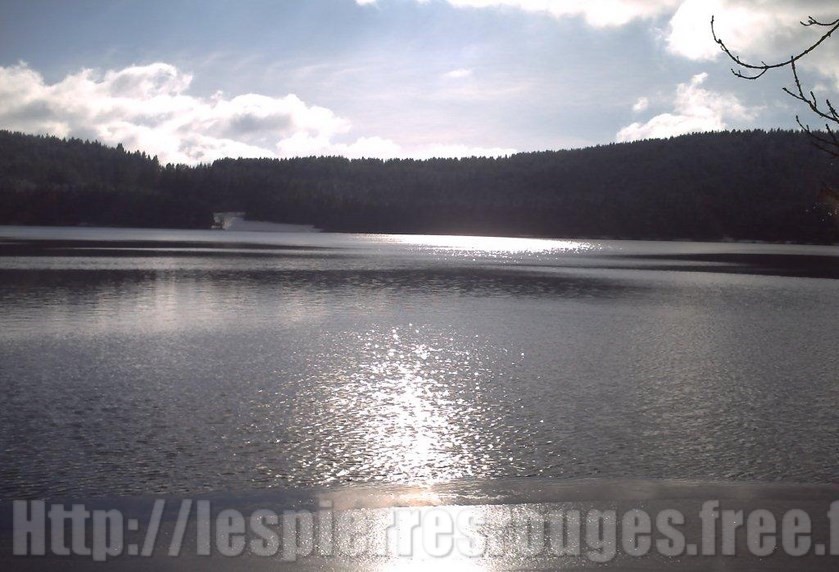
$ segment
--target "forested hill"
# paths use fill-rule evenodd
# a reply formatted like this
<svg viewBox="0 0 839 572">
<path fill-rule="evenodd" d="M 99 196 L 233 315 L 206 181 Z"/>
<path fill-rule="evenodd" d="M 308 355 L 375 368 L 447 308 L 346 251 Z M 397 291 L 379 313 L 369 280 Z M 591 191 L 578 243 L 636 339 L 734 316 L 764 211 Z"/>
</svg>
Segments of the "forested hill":
<svg viewBox="0 0 839 572">
<path fill-rule="evenodd" d="M 814 242 L 839 242 L 839 230 L 816 199 L 823 184 L 839 183 L 839 170 L 802 133 L 750 131 L 700 134 L 576 150 L 523 153 L 504 158 L 408 160 L 349 160 L 337 157 L 286 159 L 226 159 L 202 166 L 160 165 L 155 158 L 91 142 L 0 132 L 0 224 L 79 225 L 209 228 L 213 211 L 245 211 L 250 219 L 309 224 L 334 231 L 452 233 L 565 237 L 710 240 L 731 239 Z"/>
</svg>

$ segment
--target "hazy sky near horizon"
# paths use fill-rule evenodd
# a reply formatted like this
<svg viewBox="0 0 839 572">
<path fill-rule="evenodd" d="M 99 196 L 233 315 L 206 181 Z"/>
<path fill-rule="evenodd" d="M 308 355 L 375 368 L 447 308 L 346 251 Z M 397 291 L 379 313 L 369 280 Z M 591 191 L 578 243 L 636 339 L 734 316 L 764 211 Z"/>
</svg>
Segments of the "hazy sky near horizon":
<svg viewBox="0 0 839 572">
<path fill-rule="evenodd" d="M 274 156 L 329 155 L 392 157 L 499 155 L 513 152 L 568 148 L 718 129 L 795 127 L 795 113 L 807 113 L 780 90 L 791 81 L 786 71 L 752 82 L 736 79 L 711 36 L 709 22 L 714 13 L 722 36 L 747 59 L 784 59 L 819 34 L 797 23 L 808 16 L 839 18 L 836 1 L 646 0 L 77 0 L 0 0 L 0 129 L 95 139 L 158 155 L 163 162 L 205 163 L 224 156 Z M 828 42 L 802 69 L 805 80 L 821 94 L 836 90 L 839 83 L 839 45 Z"/>
</svg>

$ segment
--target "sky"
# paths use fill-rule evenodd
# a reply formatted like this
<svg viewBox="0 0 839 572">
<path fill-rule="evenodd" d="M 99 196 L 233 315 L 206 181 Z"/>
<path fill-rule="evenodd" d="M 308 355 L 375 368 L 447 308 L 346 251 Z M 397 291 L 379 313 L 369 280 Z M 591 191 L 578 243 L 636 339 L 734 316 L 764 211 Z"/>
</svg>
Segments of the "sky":
<svg viewBox="0 0 839 572">
<path fill-rule="evenodd" d="M 355 158 L 499 156 L 516 152 L 564 149 L 722 129 L 795 128 L 796 112 L 809 119 L 804 109 L 780 90 L 792 80 L 785 70 L 753 82 L 735 78 L 710 32 L 710 15 L 716 16 L 718 34 L 749 61 L 786 59 L 818 36 L 818 31 L 798 24 L 809 16 L 828 19 L 839 17 L 835 0 L 273 0 L 0 0 L 0 129 L 95 140 L 157 155 L 162 162 L 195 164 L 227 157 L 279 157 L 339 155 Z M 805 84 L 822 97 L 839 89 L 839 49 L 828 41 L 801 66 Z"/>
</svg>

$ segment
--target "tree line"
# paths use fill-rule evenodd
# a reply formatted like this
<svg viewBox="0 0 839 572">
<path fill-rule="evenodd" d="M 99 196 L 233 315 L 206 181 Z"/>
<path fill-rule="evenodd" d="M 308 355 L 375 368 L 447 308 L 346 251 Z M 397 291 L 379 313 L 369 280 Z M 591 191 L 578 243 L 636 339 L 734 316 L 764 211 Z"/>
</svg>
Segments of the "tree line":
<svg viewBox="0 0 839 572">
<path fill-rule="evenodd" d="M 829 208 L 818 203 L 819 191 L 839 174 L 829 155 L 818 152 L 802 132 L 756 130 L 695 134 L 672 138 L 596 146 L 588 149 L 518 153 L 507 157 L 415 160 L 346 159 L 338 156 L 283 159 L 224 159 L 196 166 L 161 165 L 156 157 L 94 142 L 0 131 L 0 224 L 210 228 L 215 211 L 244 211 L 249 219 L 314 225 L 325 230 L 355 232 L 435 233 L 638 239 L 755 240 L 830 243 L 839 241 L 839 230 Z"/>
</svg>

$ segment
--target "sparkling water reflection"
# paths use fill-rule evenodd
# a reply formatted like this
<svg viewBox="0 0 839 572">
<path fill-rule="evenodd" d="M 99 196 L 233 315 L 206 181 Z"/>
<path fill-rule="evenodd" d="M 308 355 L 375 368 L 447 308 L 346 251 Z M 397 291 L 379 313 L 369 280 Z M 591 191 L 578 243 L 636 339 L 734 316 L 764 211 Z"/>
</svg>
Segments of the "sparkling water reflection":
<svg viewBox="0 0 839 572">
<path fill-rule="evenodd" d="M 472 477 L 581 477 L 836 481 L 839 434 L 836 333 L 839 315 L 836 255 L 818 247 L 618 243 L 444 237 L 270 236 L 254 245 L 235 235 L 228 244 L 195 245 L 196 236 L 188 232 L 190 246 L 145 244 L 140 255 L 132 244 L 60 243 L 0 245 L 0 386 L 6 402 L 0 413 L 0 496 L 141 494 L 320 485 L 354 482 L 429 483 Z"/>
<path fill-rule="evenodd" d="M 505 237 L 459 236 L 449 235 L 395 235 L 388 238 L 395 243 L 420 247 L 429 247 L 437 250 L 470 251 L 486 255 L 498 254 L 505 255 L 528 253 L 559 252 L 587 252 L 601 249 L 602 245 L 587 241 L 567 240 L 553 240 Z"/>
<path fill-rule="evenodd" d="M 327 401 L 326 408 L 342 419 L 337 426 L 327 428 L 327 432 L 342 435 L 353 445 L 349 455 L 361 461 L 357 469 L 346 468 L 341 472 L 356 479 L 369 475 L 386 480 L 430 482 L 468 476 L 479 466 L 479 460 L 473 447 L 476 437 L 475 422 L 479 415 L 481 366 L 472 360 L 468 350 L 445 351 L 437 345 L 429 345 L 433 338 L 410 325 L 405 329 L 394 328 L 390 332 L 362 334 L 359 340 L 360 350 L 355 353 L 351 369 L 336 373 L 337 387 Z"/>
</svg>

